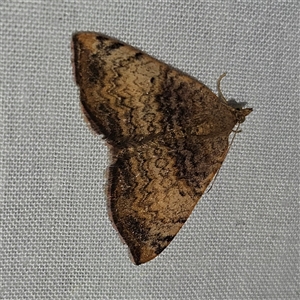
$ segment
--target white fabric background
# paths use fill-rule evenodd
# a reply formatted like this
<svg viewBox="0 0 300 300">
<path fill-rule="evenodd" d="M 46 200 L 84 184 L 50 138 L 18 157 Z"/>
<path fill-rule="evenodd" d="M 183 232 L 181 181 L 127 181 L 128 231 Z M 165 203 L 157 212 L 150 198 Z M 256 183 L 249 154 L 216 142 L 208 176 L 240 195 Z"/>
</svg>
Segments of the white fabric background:
<svg viewBox="0 0 300 300">
<path fill-rule="evenodd" d="M 1 266 L 2 284 L 1 299 L 267 299 L 298 299 L 300 294 L 298 250 L 299 244 L 299 12 L 299 1 L 170 1 L 106 1 L 2 1 L 0 5 L 1 135 L 1 209 L 2 243 Z M 136 266 L 129 260 L 126 247 L 120 241 L 107 216 L 105 188 L 106 177 L 105 171 L 109 164 L 108 150 L 100 137 L 92 134 L 83 120 L 79 108 L 79 93 L 72 77 L 70 40 L 72 32 L 85 30 L 101 32 L 129 43 L 199 79 L 216 91 L 216 82 L 220 74 L 226 71 L 228 75 L 222 82 L 222 90 L 226 96 L 248 104 L 254 110 L 242 126 L 242 132 L 238 135 L 211 191 L 203 196 L 187 223 L 167 249 L 154 260 L 144 265 Z"/>
</svg>

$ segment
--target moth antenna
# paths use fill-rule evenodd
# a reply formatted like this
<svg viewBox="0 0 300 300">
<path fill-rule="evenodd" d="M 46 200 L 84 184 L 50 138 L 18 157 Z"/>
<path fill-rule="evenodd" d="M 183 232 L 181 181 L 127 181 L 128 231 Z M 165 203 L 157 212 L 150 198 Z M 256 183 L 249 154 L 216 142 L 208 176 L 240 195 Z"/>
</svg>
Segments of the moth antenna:
<svg viewBox="0 0 300 300">
<path fill-rule="evenodd" d="M 226 73 L 222 73 L 224 74 L 220 75 L 219 80 L 218 78 L 217 83 L 218 97 L 220 101 L 221 99 L 221 103 L 226 105 L 227 106 L 228 106 L 228 102 L 223 94 L 221 90 L 221 83 L 222 79 L 226 76 Z M 196 101 L 195 105 L 198 105 L 200 108 L 200 103 L 199 105 Z"/>
<path fill-rule="evenodd" d="M 221 90 L 221 83 L 222 79 L 226 76 L 226 73 L 223 73 L 219 78 L 217 82 L 217 86 L 218 94 L 219 99 L 228 105 L 227 102 L 227 101 L 223 94 Z"/>
</svg>

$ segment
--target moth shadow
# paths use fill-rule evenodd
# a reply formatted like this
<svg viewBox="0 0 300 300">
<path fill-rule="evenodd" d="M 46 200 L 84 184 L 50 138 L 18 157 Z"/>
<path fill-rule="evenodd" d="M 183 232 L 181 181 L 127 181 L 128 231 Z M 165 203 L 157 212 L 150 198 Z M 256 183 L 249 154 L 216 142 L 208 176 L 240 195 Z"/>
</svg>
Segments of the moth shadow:
<svg viewBox="0 0 300 300">
<path fill-rule="evenodd" d="M 247 102 L 238 102 L 234 99 L 232 98 L 227 101 L 228 105 L 229 105 L 234 108 L 237 108 L 241 109 L 247 105 Z"/>
</svg>

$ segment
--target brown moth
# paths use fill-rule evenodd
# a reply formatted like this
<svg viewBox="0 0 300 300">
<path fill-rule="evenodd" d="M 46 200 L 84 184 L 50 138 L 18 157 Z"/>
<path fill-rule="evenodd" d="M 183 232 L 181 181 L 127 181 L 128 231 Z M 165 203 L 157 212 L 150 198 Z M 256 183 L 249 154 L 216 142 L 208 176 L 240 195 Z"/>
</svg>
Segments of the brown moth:
<svg viewBox="0 0 300 300">
<path fill-rule="evenodd" d="M 76 82 L 80 88 L 81 108 L 94 131 L 102 135 L 111 147 L 112 163 L 109 169 L 108 191 L 110 214 L 113 223 L 124 241 L 128 245 L 134 264 L 142 264 L 154 258 L 166 248 L 183 225 L 225 159 L 229 146 L 228 139 L 235 126 L 243 122 L 252 109 L 248 108 L 244 109 L 233 107 L 227 102 L 220 91 L 218 97 L 202 83 L 135 48 L 102 34 L 89 32 L 81 32 L 73 35 L 74 66 Z"/>
</svg>

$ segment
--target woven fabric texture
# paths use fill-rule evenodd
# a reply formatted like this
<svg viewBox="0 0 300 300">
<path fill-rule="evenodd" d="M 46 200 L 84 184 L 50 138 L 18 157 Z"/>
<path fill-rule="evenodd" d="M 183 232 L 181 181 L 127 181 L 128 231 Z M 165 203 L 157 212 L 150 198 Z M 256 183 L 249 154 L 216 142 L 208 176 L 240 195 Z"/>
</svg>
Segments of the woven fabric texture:
<svg viewBox="0 0 300 300">
<path fill-rule="evenodd" d="M 299 91 L 299 1 L 177 1 L 173 0 L 149 1 L 12 1 L 0 2 L 0 31 L 1 169 L 1 276 L 2 286 L 0 298 L 6 300 L 35 299 L 299 299 Z M 222 91 L 227 98 L 247 103 L 254 111 L 242 125 L 242 132 L 237 134 L 228 156 L 210 192 L 204 195 L 183 228 L 166 250 L 154 260 L 144 265 L 136 266 L 129 260 L 126 248 L 111 225 L 107 212 L 106 197 L 106 170 L 109 165 L 109 152 L 101 137 L 92 134 L 81 116 L 79 105 L 79 93 L 73 79 L 71 61 L 71 34 L 76 31 L 96 31 L 118 38 L 197 78 L 216 92 L 216 81 L 223 72 L 228 72 L 222 83 Z"/>
</svg>

